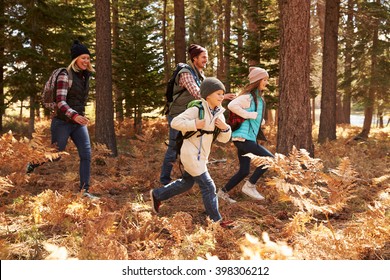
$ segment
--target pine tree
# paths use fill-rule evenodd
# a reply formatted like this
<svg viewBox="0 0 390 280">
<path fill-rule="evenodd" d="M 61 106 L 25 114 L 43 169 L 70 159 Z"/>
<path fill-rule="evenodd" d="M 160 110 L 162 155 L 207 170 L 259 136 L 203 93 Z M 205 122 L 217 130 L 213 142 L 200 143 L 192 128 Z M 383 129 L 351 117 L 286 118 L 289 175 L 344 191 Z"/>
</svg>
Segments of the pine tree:
<svg viewBox="0 0 390 280">
<path fill-rule="evenodd" d="M 67 66 L 70 62 L 70 47 L 73 39 L 78 38 L 85 38 L 89 37 L 89 32 L 87 26 L 90 22 L 90 13 L 88 13 L 90 6 L 83 5 L 83 1 L 74 1 L 74 4 L 65 4 L 60 1 L 30 1 L 26 0 L 18 1 L 7 1 L 5 8 L 6 22 L 5 27 L 7 31 L 5 39 L 4 49 L 7 70 L 5 77 L 4 84 L 7 88 L 7 95 L 11 97 L 11 102 L 22 101 L 28 99 L 30 103 L 29 107 L 30 113 L 29 135 L 31 136 L 34 130 L 34 122 L 36 109 L 39 108 L 38 95 L 41 91 L 46 80 L 52 71 L 59 66 Z"/>
<path fill-rule="evenodd" d="M 369 135 L 375 108 L 379 108 L 379 104 L 386 106 L 386 102 L 389 90 L 389 78 L 390 71 L 389 66 L 389 42 L 386 38 L 389 33 L 389 26 L 388 22 L 390 6 L 388 2 L 379 0 L 375 0 L 375 2 L 359 0 L 357 3 L 358 12 L 357 19 L 357 44 L 355 50 L 356 83 L 354 88 L 357 93 L 356 99 L 364 105 L 364 122 L 362 130 L 354 139 L 367 139 Z"/>
<path fill-rule="evenodd" d="M 158 107 L 163 105 L 163 88 L 158 86 L 162 84 L 164 76 L 159 74 L 161 67 L 161 57 L 157 51 L 159 44 L 155 32 L 157 26 L 156 17 L 154 17 L 155 12 L 148 3 L 132 0 L 125 3 L 119 3 L 120 32 L 119 36 L 120 40 L 115 54 L 114 65 L 116 76 L 114 77 L 117 87 L 123 94 L 125 106 L 125 116 L 133 118 L 136 131 L 141 133 L 142 125 L 142 115 L 151 111 Z"/>
</svg>

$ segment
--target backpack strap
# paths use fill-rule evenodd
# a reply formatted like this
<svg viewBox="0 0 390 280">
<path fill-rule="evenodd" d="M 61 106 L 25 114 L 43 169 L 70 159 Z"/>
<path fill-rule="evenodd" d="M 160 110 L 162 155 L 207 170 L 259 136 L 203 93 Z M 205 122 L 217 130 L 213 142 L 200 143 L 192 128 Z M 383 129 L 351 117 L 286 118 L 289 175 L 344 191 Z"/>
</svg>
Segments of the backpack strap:
<svg viewBox="0 0 390 280">
<path fill-rule="evenodd" d="M 180 75 L 182 70 L 185 69 L 189 70 L 189 71 L 192 75 L 195 81 L 199 88 L 201 83 L 201 82 L 194 70 L 190 65 L 183 63 L 179 63 L 177 67 L 182 67 L 182 69 L 178 72 L 176 77 L 175 80 L 175 84 L 178 85 L 178 80 L 176 83 L 176 78 L 179 79 L 180 79 Z M 182 88 L 182 89 L 174 93 L 173 92 L 173 96 L 179 95 L 173 100 L 173 103 L 175 99 L 186 90 L 186 88 Z"/>
<path fill-rule="evenodd" d="M 68 81 L 68 88 L 70 89 L 72 85 L 73 81 L 73 74 L 71 69 L 69 72 L 67 68 L 66 71 L 67 69 Z"/>
<path fill-rule="evenodd" d="M 199 110 L 199 119 L 201 119 L 201 121 L 204 117 L 204 109 L 202 103 L 202 101 L 200 100 L 194 100 L 190 101 L 187 105 L 187 108 L 193 107 L 197 107 Z"/>
<path fill-rule="evenodd" d="M 215 127 L 216 128 L 212 131 L 200 129 L 198 129 L 195 131 L 189 131 L 184 134 L 183 138 L 186 139 L 191 137 L 197 133 L 198 132 L 200 132 L 198 136 L 196 137 L 200 137 L 205 134 L 213 134 L 213 141 L 215 141 L 217 137 L 221 130 L 219 128 Z M 190 102 L 189 102 L 187 106 L 187 108 L 193 107 L 197 107 L 199 110 L 199 118 L 200 120 L 204 119 L 204 109 L 201 100 L 194 100 Z"/>
<path fill-rule="evenodd" d="M 73 75 L 72 71 L 68 71 L 68 69 L 63 67 L 62 69 L 61 67 L 56 77 L 55 82 L 56 83 L 57 83 L 58 77 L 61 73 L 66 73 L 66 74 L 68 77 L 68 89 L 70 89 L 72 85 L 73 81 Z M 56 90 L 55 91 L 56 93 Z"/>
</svg>

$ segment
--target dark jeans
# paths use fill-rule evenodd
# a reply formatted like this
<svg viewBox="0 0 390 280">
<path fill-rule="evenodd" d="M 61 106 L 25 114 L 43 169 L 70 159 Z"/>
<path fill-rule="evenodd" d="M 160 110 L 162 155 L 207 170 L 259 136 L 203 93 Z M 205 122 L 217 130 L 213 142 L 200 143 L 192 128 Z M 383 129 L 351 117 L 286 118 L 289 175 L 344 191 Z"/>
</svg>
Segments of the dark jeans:
<svg viewBox="0 0 390 280">
<path fill-rule="evenodd" d="M 91 147 L 89 135 L 88 131 L 87 126 L 81 126 L 81 125 L 64 121 L 57 118 L 53 118 L 51 125 L 51 130 L 52 144 L 57 144 L 59 151 L 64 151 L 66 147 L 69 137 L 72 139 L 77 148 L 80 160 L 79 170 L 80 180 L 80 190 L 84 189 L 88 190 L 90 182 L 91 156 Z"/>
<path fill-rule="evenodd" d="M 249 153 L 254 154 L 258 156 L 267 156 L 274 157 L 272 153 L 262 146 L 256 142 L 247 140 L 245 142 L 237 141 L 232 141 L 236 147 L 240 166 L 238 171 L 228 182 L 224 187 L 222 191 L 228 192 L 241 182 L 244 178 L 248 176 L 250 172 L 250 165 L 251 159 L 248 157 L 242 155 Z M 267 169 L 260 166 L 255 169 L 254 173 L 250 176 L 249 181 L 250 183 L 255 184 L 261 176 L 265 173 Z"/>
<path fill-rule="evenodd" d="M 179 132 L 179 131 L 172 128 L 170 124 L 171 124 L 173 117 L 168 115 L 169 135 L 169 141 L 167 149 L 164 158 L 161 170 L 160 178 L 160 182 L 162 185 L 166 185 L 170 183 L 172 181 L 171 177 L 171 173 L 173 168 L 173 164 L 175 163 L 177 155 L 175 148 L 176 144 L 176 138 Z"/>
<path fill-rule="evenodd" d="M 183 177 L 163 187 L 154 190 L 153 193 L 156 199 L 161 201 L 166 200 L 172 197 L 185 192 L 191 189 L 196 182 L 199 186 L 201 191 L 203 202 L 207 214 L 214 222 L 218 221 L 222 219 L 218 209 L 218 200 L 216 194 L 216 187 L 214 182 L 210 176 L 209 172 L 207 171 L 202 174 L 198 176 L 193 177 L 188 173 L 184 171 Z"/>
</svg>

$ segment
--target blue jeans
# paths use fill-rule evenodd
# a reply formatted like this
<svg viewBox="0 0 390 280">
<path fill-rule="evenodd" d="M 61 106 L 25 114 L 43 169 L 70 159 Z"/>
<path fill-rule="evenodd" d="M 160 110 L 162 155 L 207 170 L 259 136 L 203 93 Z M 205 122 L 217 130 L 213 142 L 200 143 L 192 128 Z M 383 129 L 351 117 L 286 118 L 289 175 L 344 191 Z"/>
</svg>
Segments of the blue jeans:
<svg viewBox="0 0 390 280">
<path fill-rule="evenodd" d="M 196 182 L 199 186 L 201 191 L 203 202 L 207 215 L 214 221 L 218 221 L 222 219 L 218 209 L 218 200 L 216 194 L 216 187 L 208 171 L 207 171 L 199 176 L 192 177 L 188 172 L 184 172 L 183 177 L 163 187 L 154 190 L 153 194 L 156 199 L 162 201 L 185 192 L 191 189 Z"/>
<path fill-rule="evenodd" d="M 246 177 L 250 174 L 250 166 L 251 158 L 242 155 L 249 153 L 252 153 L 258 156 L 265 156 L 274 157 L 272 153 L 262 146 L 257 143 L 253 141 L 245 140 L 245 142 L 237 141 L 232 141 L 236 147 L 240 166 L 238 171 L 227 183 L 222 190 L 226 193 L 232 189 L 238 184 Z M 250 176 L 249 181 L 250 183 L 255 184 L 261 176 L 265 173 L 267 169 L 260 166 L 255 169 L 254 173 Z"/>
<path fill-rule="evenodd" d="M 172 181 L 171 176 L 172 169 L 177 157 L 177 154 L 175 149 L 176 143 L 176 138 L 179 132 L 179 131 L 172 128 L 170 124 L 171 124 L 173 117 L 168 115 L 169 135 L 169 141 L 167 149 L 164 158 L 160 176 L 160 182 L 162 185 L 166 185 L 170 183 Z"/>
<path fill-rule="evenodd" d="M 83 189 L 88 190 L 90 182 L 91 158 L 91 147 L 89 135 L 88 131 L 87 126 L 81 126 L 81 125 L 64 121 L 57 118 L 53 118 L 51 125 L 51 132 L 52 144 L 57 144 L 59 151 L 64 151 L 66 147 L 69 137 L 72 139 L 77 148 L 80 160 L 79 170 L 80 180 L 80 190 Z"/>
</svg>

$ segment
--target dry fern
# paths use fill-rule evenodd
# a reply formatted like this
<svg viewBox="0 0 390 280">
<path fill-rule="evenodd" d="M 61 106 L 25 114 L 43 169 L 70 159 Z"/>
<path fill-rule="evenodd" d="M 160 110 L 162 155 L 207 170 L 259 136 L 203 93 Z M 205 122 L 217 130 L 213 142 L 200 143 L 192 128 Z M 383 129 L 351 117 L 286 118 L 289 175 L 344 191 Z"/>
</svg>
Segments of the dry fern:
<svg viewBox="0 0 390 280">
<path fill-rule="evenodd" d="M 348 159 L 344 158 L 337 170 L 338 177 L 334 178 L 323 172 L 323 165 L 320 159 L 314 159 L 309 156 L 308 152 L 303 149 L 299 151 L 294 147 L 288 157 L 281 154 L 276 153 L 274 158 L 256 156 L 252 154 L 245 155 L 254 160 L 255 166 L 265 166 L 277 174 L 267 181 L 267 185 L 275 187 L 282 195 L 283 201 L 287 198 L 302 211 L 306 211 L 312 215 L 314 212 L 328 214 L 335 213 L 343 208 L 352 195 L 355 186 L 354 182 L 356 173 L 352 168 Z"/>
<path fill-rule="evenodd" d="M 241 259 L 246 260 L 279 260 L 294 259 L 293 254 L 293 249 L 283 242 L 274 242 L 270 240 L 268 233 L 263 232 L 262 236 L 263 242 L 259 241 L 259 239 L 255 237 L 248 234 L 245 235 L 245 239 L 240 246 L 242 251 L 242 255 Z"/>
<path fill-rule="evenodd" d="M 26 163 L 32 160 L 37 162 L 54 160 L 57 156 L 55 147 L 50 147 L 50 142 L 47 123 L 38 123 L 37 132 L 32 140 L 24 138 L 16 139 L 12 133 L 5 133 L 0 139 L 0 190 L 1 196 L 0 233 L 2 237 L 0 244 L 1 259 L 159 259 L 163 260 L 182 259 L 370 259 L 389 259 L 388 246 L 390 238 L 390 197 L 388 157 L 389 151 L 389 133 L 372 131 L 372 139 L 363 143 L 346 142 L 355 131 L 347 127 L 338 128 L 339 140 L 316 147 L 318 159 L 313 159 L 304 151 L 295 150 L 288 156 L 276 155 L 274 161 L 262 157 L 260 164 L 269 166 L 270 172 L 266 173 L 265 183 L 269 186 L 261 189 L 267 200 L 258 203 L 243 197 L 238 189 L 232 192 L 239 202 L 233 205 L 220 204 L 220 211 L 224 218 L 235 220 L 235 229 L 227 230 L 214 223 L 205 224 L 199 190 L 196 186 L 184 200 L 181 196 L 166 202 L 168 207 L 163 207 L 160 217 L 151 213 L 148 191 L 157 186 L 168 130 L 165 120 L 144 121 L 145 126 L 139 138 L 135 136 L 132 121 L 126 121 L 118 125 L 117 129 L 121 151 L 120 156 L 116 158 L 110 157 L 110 151 L 103 145 L 93 145 L 91 191 L 98 192 L 102 199 L 98 202 L 93 202 L 74 193 L 78 186 L 78 165 L 76 148 L 71 143 L 67 148 L 71 157 L 64 157 L 59 161 L 42 166 L 29 175 L 25 174 Z M 226 176 L 238 168 L 233 144 L 215 144 L 213 153 L 216 159 L 227 158 L 221 162 L 208 166 L 218 188 L 226 183 Z M 269 139 L 276 139 L 276 129 L 267 129 Z M 268 149 L 274 151 L 276 146 L 266 143 Z M 173 176 L 181 176 L 175 165 Z"/>
</svg>

